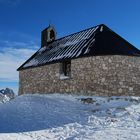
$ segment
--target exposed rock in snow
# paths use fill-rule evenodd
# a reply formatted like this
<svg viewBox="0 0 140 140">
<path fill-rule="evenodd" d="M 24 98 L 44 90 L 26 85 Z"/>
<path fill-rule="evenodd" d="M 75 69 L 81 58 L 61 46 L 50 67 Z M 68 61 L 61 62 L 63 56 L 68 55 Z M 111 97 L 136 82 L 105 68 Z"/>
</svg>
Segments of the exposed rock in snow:
<svg viewBox="0 0 140 140">
<path fill-rule="evenodd" d="M 5 89 L 0 90 L 0 103 L 4 103 L 14 98 L 15 96 L 15 95 L 12 89 L 7 88 Z"/>
</svg>

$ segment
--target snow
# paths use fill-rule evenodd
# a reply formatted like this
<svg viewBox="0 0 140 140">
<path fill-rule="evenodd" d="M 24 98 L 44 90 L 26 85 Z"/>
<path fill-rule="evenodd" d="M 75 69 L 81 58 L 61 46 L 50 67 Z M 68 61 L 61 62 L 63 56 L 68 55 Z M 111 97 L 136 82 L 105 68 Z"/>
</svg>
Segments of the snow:
<svg viewBox="0 0 140 140">
<path fill-rule="evenodd" d="M 84 53 L 85 54 L 89 53 L 90 49 L 90 47 L 93 45 L 90 45 L 95 43 L 95 37 L 90 43 L 86 49 Z"/>
<path fill-rule="evenodd" d="M 100 32 L 103 32 L 103 26 L 100 27 Z"/>
<path fill-rule="evenodd" d="M 10 99 L 11 98 L 6 95 L 2 95 L 4 94 L 0 93 L 0 104 L 3 103 L 8 102 Z"/>
<path fill-rule="evenodd" d="M 25 68 L 33 65 L 35 66 L 39 63 L 37 59 L 33 58 L 35 59 L 33 59 L 30 61 L 28 62 L 30 63 L 26 63 L 23 67 Z"/>
<path fill-rule="evenodd" d="M 74 45 L 80 42 L 82 40 L 77 40 L 73 41 L 67 41 L 63 46 L 63 47 L 67 46 Z"/>
<path fill-rule="evenodd" d="M 60 77 L 61 80 L 69 79 L 70 77 L 63 74 L 61 74 Z"/>
<path fill-rule="evenodd" d="M 23 95 L 16 98 L 4 104 L 0 104 L 0 140 L 62 140 L 66 139 L 71 140 L 109 140 L 107 139 L 117 140 L 115 139 L 124 140 L 129 139 L 133 140 L 140 139 L 140 97 L 118 97 L 109 97 L 87 96 L 66 95 L 58 94 L 53 94 L 41 95 L 35 94 L 33 95 Z"/>
</svg>

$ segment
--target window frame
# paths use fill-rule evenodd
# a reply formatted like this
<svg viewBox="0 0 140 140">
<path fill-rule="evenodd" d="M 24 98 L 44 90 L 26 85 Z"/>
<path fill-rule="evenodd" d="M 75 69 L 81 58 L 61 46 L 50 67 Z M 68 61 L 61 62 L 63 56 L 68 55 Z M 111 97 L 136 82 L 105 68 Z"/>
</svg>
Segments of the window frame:
<svg viewBox="0 0 140 140">
<path fill-rule="evenodd" d="M 71 77 L 71 60 L 66 60 L 68 61 L 64 61 L 60 63 L 60 77 L 58 77 L 62 80 L 66 79 L 70 79 Z"/>
</svg>

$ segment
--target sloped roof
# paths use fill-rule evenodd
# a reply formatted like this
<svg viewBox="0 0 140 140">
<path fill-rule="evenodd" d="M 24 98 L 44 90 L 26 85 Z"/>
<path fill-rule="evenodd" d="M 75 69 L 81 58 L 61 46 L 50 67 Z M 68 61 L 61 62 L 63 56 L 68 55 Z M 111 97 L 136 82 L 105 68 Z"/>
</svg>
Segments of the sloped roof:
<svg viewBox="0 0 140 140">
<path fill-rule="evenodd" d="M 22 65 L 17 69 L 19 70 L 26 69 L 31 67 L 35 67 L 52 63 L 59 62 L 69 59 L 73 59 L 76 58 L 89 56 L 104 55 L 123 55 L 140 56 L 140 51 L 113 31 L 103 24 L 97 26 L 81 31 L 67 36 L 56 40 L 48 45 L 48 46 L 40 48 L 37 52 Z"/>
</svg>

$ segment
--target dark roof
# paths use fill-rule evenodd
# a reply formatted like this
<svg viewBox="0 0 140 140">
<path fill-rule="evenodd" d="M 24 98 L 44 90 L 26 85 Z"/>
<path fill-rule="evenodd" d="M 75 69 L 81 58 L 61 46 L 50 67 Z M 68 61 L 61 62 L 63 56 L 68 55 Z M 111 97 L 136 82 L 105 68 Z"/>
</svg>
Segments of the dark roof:
<svg viewBox="0 0 140 140">
<path fill-rule="evenodd" d="M 22 65 L 18 68 L 18 70 L 27 69 L 25 68 L 35 67 L 52 63 L 60 62 L 65 60 L 78 58 L 81 57 L 91 56 L 104 55 L 125 55 L 136 56 L 140 56 L 140 51 L 124 39 L 103 24 L 97 26 L 81 31 L 67 36 L 56 40 L 48 45 L 48 46 L 40 48 L 37 52 Z"/>
</svg>

